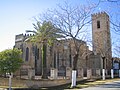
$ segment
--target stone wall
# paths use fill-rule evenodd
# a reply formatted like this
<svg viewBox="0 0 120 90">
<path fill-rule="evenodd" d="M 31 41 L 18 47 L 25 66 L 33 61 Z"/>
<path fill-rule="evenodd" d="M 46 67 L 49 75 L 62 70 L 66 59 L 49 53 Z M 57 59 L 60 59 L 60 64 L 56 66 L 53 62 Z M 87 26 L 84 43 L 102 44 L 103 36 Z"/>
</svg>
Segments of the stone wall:
<svg viewBox="0 0 120 90">
<path fill-rule="evenodd" d="M 34 88 L 44 87 L 48 87 L 55 86 L 62 85 L 66 84 L 71 83 L 71 79 L 60 79 L 58 80 L 39 80 L 41 81 L 33 80 L 27 80 L 25 84 L 29 87 Z M 81 78 L 77 78 L 77 81 L 84 80 Z"/>
</svg>

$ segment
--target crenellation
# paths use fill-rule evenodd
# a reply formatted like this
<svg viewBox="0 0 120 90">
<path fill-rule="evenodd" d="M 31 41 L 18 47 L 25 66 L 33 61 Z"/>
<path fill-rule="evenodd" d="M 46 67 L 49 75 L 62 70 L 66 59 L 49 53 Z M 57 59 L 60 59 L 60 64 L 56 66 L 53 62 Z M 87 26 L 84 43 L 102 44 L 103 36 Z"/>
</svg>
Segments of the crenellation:
<svg viewBox="0 0 120 90">
<path fill-rule="evenodd" d="M 93 20 L 94 19 L 101 17 L 105 17 L 105 16 L 109 17 L 109 15 L 104 11 L 100 12 L 99 12 L 91 15 Z"/>
</svg>

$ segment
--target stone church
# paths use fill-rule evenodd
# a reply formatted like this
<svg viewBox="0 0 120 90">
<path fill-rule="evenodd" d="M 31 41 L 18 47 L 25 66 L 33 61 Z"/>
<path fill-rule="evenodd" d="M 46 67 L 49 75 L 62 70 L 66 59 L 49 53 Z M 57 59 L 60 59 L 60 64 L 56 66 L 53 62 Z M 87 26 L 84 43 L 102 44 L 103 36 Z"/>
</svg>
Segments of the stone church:
<svg viewBox="0 0 120 90">
<path fill-rule="evenodd" d="M 104 68 L 109 70 L 111 67 L 111 60 L 112 56 L 111 47 L 110 28 L 109 16 L 108 15 L 106 12 L 99 12 L 101 13 L 92 14 L 92 37 L 93 51 L 89 50 L 89 47 L 88 47 L 86 42 L 81 40 L 76 40 L 80 45 L 79 59 L 77 65 L 77 71 L 78 71 L 77 75 L 80 77 L 87 77 L 89 71 L 92 74 L 89 76 L 94 76 L 101 75 L 101 69 Z M 56 69 L 58 73 L 56 74 L 59 76 L 70 76 L 73 65 L 73 56 L 75 52 L 75 48 L 74 43 L 72 39 L 66 39 L 68 40 L 63 39 L 56 41 L 55 41 L 53 45 L 51 46 L 47 46 L 47 57 L 46 55 L 47 61 L 47 72 L 49 77 L 52 69 Z M 19 74 L 29 75 L 29 70 L 33 70 L 35 76 L 40 76 L 42 72 L 42 57 L 41 44 L 39 43 L 33 44 L 35 43 L 26 42 L 26 40 L 32 35 L 30 34 L 27 35 L 21 34 L 15 36 L 15 48 L 18 48 L 22 50 L 22 52 L 23 52 L 21 57 L 23 58 L 24 62 L 20 70 Z M 102 58 L 104 57 L 105 59 L 103 60 Z"/>
</svg>

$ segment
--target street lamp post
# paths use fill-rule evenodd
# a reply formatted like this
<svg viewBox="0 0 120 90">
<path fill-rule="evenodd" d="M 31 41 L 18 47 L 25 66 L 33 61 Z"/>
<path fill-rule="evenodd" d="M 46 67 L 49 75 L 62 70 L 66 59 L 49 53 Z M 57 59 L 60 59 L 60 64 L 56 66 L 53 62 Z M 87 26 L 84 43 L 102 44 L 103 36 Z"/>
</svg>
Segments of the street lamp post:
<svg viewBox="0 0 120 90">
<path fill-rule="evenodd" d="M 12 75 L 10 73 L 9 78 L 9 90 L 13 90 L 11 89 L 12 83 Z"/>
<path fill-rule="evenodd" d="M 12 81 L 13 73 L 10 71 L 12 63 L 11 65 L 11 61 L 8 62 L 9 68 L 9 73 L 8 71 L 9 81 L 9 90 L 12 90 L 11 86 L 12 88 Z"/>
<path fill-rule="evenodd" d="M 7 74 L 8 78 L 9 76 L 9 84 L 8 82 L 9 86 L 9 90 L 12 90 L 11 86 L 12 88 L 12 75 L 13 77 L 12 73 L 5 73 L 5 78 Z M 5 72 L 7 69 L 7 67 L 4 67 Z"/>
</svg>

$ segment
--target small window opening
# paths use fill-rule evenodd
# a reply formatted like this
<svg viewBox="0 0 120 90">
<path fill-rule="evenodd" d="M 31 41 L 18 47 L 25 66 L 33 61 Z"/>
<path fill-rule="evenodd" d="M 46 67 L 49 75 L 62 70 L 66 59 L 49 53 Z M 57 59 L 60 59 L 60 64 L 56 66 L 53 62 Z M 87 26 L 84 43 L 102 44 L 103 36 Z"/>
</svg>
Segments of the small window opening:
<svg viewBox="0 0 120 90">
<path fill-rule="evenodd" d="M 97 21 L 97 28 L 100 28 L 100 21 Z"/>
</svg>

